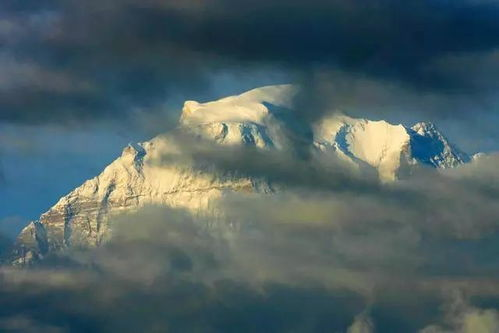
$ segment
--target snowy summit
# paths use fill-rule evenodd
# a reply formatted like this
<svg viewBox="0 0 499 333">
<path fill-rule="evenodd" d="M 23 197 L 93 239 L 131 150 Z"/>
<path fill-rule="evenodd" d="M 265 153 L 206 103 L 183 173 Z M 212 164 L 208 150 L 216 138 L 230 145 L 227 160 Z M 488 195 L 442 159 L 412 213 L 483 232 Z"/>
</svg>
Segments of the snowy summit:
<svg viewBox="0 0 499 333">
<path fill-rule="evenodd" d="M 452 145 L 432 123 L 419 123 L 411 127 L 391 124 L 385 121 L 372 121 L 364 119 L 356 119 L 336 113 L 314 123 L 308 131 L 300 127 L 301 121 L 293 118 L 292 105 L 297 88 L 290 85 L 257 88 L 239 95 L 205 103 L 186 101 L 180 118 L 178 130 L 187 135 L 208 140 L 220 145 L 243 145 L 271 151 L 292 148 L 297 137 L 311 140 L 310 149 L 317 154 L 332 154 L 362 169 L 367 168 L 377 172 L 382 182 L 393 181 L 413 165 L 426 165 L 437 168 L 450 168 L 469 161 L 470 157 Z M 87 181 L 62 198 L 36 221 L 31 222 L 19 235 L 13 257 L 13 263 L 23 265 L 42 258 L 48 254 L 74 246 L 98 246 L 109 237 L 110 229 L 108 222 L 111 216 L 124 212 L 136 210 L 144 205 L 153 204 L 184 208 L 193 211 L 209 212 L 212 203 L 226 193 L 239 192 L 272 193 L 273 189 L 263 181 L 249 178 L 218 174 L 211 167 L 204 170 L 195 169 L 184 164 L 160 163 L 163 157 L 170 152 L 182 153 L 181 148 L 167 135 L 160 135 L 152 140 L 127 146 L 121 156 L 104 169 L 101 174 Z"/>
</svg>

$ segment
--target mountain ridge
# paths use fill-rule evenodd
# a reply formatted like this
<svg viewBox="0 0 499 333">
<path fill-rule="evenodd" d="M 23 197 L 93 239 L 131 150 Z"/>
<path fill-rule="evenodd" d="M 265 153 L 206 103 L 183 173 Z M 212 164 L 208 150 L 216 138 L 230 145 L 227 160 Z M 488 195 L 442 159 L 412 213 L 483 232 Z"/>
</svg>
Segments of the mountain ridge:
<svg viewBox="0 0 499 333">
<path fill-rule="evenodd" d="M 337 113 L 325 117 L 312 125 L 311 134 L 305 129 L 300 129 L 300 122 L 293 120 L 292 103 L 298 88 L 291 85 L 259 87 L 239 95 L 226 97 L 216 101 L 201 103 L 194 101 L 185 101 L 176 131 L 196 140 L 206 140 L 220 146 L 246 146 L 269 152 L 295 149 L 297 145 L 304 143 L 315 154 L 329 155 L 340 158 L 356 168 L 374 169 L 382 182 L 394 181 L 411 166 L 420 164 L 438 168 L 454 167 L 470 161 L 470 157 L 452 145 L 433 124 L 421 122 L 411 127 L 364 119 L 356 119 Z M 164 156 L 170 154 L 182 155 L 184 149 L 167 133 L 138 144 L 129 144 L 118 158 L 105 168 L 101 174 L 85 182 L 62 198 L 36 221 L 31 222 L 18 236 L 12 258 L 12 264 L 24 265 L 66 248 L 99 246 L 110 237 L 111 231 L 108 221 L 115 214 L 136 210 L 146 205 L 153 204 L 186 209 L 195 212 L 208 212 L 213 209 L 212 204 L 227 193 L 238 192 L 271 193 L 275 190 L 265 179 L 223 174 L 207 166 L 205 170 L 178 163 L 164 163 Z"/>
</svg>

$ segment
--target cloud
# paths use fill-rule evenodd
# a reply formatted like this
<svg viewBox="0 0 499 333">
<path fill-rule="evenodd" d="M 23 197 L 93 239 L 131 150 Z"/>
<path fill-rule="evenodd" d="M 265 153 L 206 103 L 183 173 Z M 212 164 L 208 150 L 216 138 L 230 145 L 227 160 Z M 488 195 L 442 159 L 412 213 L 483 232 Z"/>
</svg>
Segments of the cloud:
<svg viewBox="0 0 499 333">
<path fill-rule="evenodd" d="M 476 310 L 469 313 L 465 315 L 464 322 L 464 332 L 495 332 L 499 330 L 499 312 L 494 310 Z"/>
<path fill-rule="evenodd" d="M 369 317 L 364 314 L 363 314 L 356 316 L 354 321 L 350 327 L 348 328 L 347 333 L 370 333 L 374 332 L 374 327 L 372 321 Z"/>
<path fill-rule="evenodd" d="M 64 332 L 64 329 L 56 326 L 46 325 L 38 322 L 34 322 L 32 319 L 21 316 L 14 316 L 9 318 L 0 320 L 0 327 L 4 330 L 10 332 L 34 332 L 51 333 Z"/>
<path fill-rule="evenodd" d="M 216 74 L 231 72 L 246 72 L 281 69 L 292 77 L 306 80 L 317 73 L 342 72 L 350 76 L 375 80 L 407 90 L 412 94 L 475 95 L 493 94 L 497 75 L 497 51 L 499 43 L 498 4 L 493 2 L 456 1 L 451 4 L 447 2 L 382 0 L 372 3 L 337 0 L 289 1 L 285 2 L 208 0 L 183 2 L 163 1 L 91 1 L 82 4 L 76 1 L 3 2 L 0 36 L 5 45 L 3 59 L 0 69 L 11 77 L 2 92 L 2 121 L 17 122 L 66 122 L 71 119 L 91 121 L 114 118 L 118 115 L 128 117 L 133 109 L 153 109 L 178 96 L 201 96 L 209 90 Z"/>
<path fill-rule="evenodd" d="M 2 269 L 0 289 L 0 324 L 27 323 L 69 331 L 102 330 L 144 331 L 169 329 L 175 331 L 319 331 L 368 332 L 372 331 L 463 330 L 494 329 L 497 322 L 497 245 L 497 156 L 492 156 L 452 170 L 436 171 L 423 170 L 410 179 L 394 184 L 380 186 L 376 192 L 359 184 L 346 191 L 334 187 L 293 185 L 293 175 L 283 173 L 289 180 L 282 179 L 282 184 L 290 183 L 286 189 L 272 195 L 228 194 L 213 208 L 221 213 L 216 218 L 163 207 L 147 207 L 134 213 L 117 216 L 111 221 L 112 237 L 103 246 L 93 249 L 71 249 L 49 258 L 38 267 L 27 270 Z M 465 297 L 449 297 L 449 289 Z"/>
<path fill-rule="evenodd" d="M 353 169 L 350 164 L 334 155 L 320 154 L 315 154 L 316 150 L 312 145 L 312 138 L 306 130 L 309 124 L 291 121 L 287 123 L 280 123 L 279 130 L 283 133 L 276 133 L 281 140 L 282 150 L 264 150 L 249 146 L 227 145 L 221 145 L 209 139 L 207 140 L 189 131 L 172 131 L 161 137 L 168 145 L 168 149 L 157 159 L 150 162 L 170 166 L 174 165 L 202 170 L 213 170 L 221 174 L 233 174 L 239 177 L 250 177 L 268 182 L 272 185 L 279 186 L 283 185 L 313 189 L 330 189 L 350 191 L 355 191 L 357 187 L 379 193 L 379 179 L 376 173 L 368 168 Z M 292 130 L 286 127 L 295 125 L 298 127 Z"/>
<path fill-rule="evenodd" d="M 455 332 L 470 333 L 474 332 L 481 333 L 488 333 L 497 332 L 499 329 L 499 311 L 492 309 L 482 309 L 468 305 L 462 295 L 454 291 L 452 297 L 447 305 L 447 312 L 445 315 L 446 326 L 432 325 L 426 327 L 419 332 L 424 333 L 436 333 Z"/>
<path fill-rule="evenodd" d="M 122 330 L 126 332 L 159 330 L 188 331 L 237 331 L 286 330 L 310 331 L 325 328 L 341 330 L 348 325 L 354 313 L 359 312 L 362 306 L 361 298 L 348 291 L 328 292 L 324 288 L 304 285 L 295 287 L 271 281 L 254 284 L 254 273 L 246 280 L 229 248 L 228 240 L 200 227 L 199 222 L 185 212 L 152 207 L 133 215 L 123 216 L 115 221 L 117 227 L 115 237 L 103 247 L 92 251 L 76 251 L 65 258 L 56 258 L 47 266 L 29 271 L 2 270 L 0 292 L 2 296 L 0 316 L 7 319 L 0 321 L 3 329 L 22 318 L 22 322 L 37 323 L 43 326 L 54 326 L 63 331 L 79 331 L 92 330 L 109 331 Z M 139 225 L 136 219 L 142 219 L 143 224 Z M 303 304 L 309 305 L 304 312 Z"/>
<path fill-rule="evenodd" d="M 67 76 L 64 72 L 58 73 L 54 71 L 50 71 L 36 64 L 22 63 L 5 55 L 0 57 L 0 67 L 1 71 L 0 91 L 5 92 L 16 90 L 22 90 L 26 88 L 36 90 L 41 93 L 50 92 L 61 94 L 80 91 L 83 92 L 91 90 L 91 86 L 82 82 L 78 82 Z"/>
<path fill-rule="evenodd" d="M 314 198 L 317 191 L 337 193 L 331 202 L 343 200 L 348 206 L 356 197 L 366 198 L 366 202 L 372 204 L 371 210 L 377 211 L 377 206 L 386 214 L 400 212 L 390 212 L 390 208 L 405 210 L 404 220 L 410 218 L 420 225 L 430 227 L 434 233 L 439 227 L 441 232 L 459 235 L 466 238 L 480 235 L 497 227 L 496 217 L 499 212 L 495 203 L 499 193 L 495 183 L 497 177 L 495 170 L 499 164 L 498 155 L 492 155 L 477 159 L 471 163 L 455 169 L 439 171 L 422 168 L 413 168 L 409 177 L 395 184 L 381 185 L 375 172 L 370 174 L 367 170 L 351 168 L 349 164 L 336 157 L 313 154 L 302 156 L 296 153 L 294 141 L 281 152 L 256 150 L 251 147 L 221 146 L 212 142 L 194 139 L 181 133 L 172 133 L 167 137 L 172 149 L 162 157 L 161 163 L 168 165 L 181 165 L 198 170 L 214 170 L 222 174 L 230 174 L 260 180 L 277 189 L 284 188 L 311 192 L 310 196 Z M 283 201 L 296 201 L 291 197 L 284 197 Z M 452 211 L 441 207 L 454 207 Z M 478 229 L 476 221 L 480 221 Z M 358 213 L 354 208 L 352 212 Z"/>
</svg>

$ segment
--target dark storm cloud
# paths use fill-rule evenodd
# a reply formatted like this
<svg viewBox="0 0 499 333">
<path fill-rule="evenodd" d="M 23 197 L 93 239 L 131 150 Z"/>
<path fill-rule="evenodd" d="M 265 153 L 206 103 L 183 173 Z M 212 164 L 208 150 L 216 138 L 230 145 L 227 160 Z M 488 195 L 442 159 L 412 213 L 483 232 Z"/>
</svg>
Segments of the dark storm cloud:
<svg viewBox="0 0 499 333">
<path fill-rule="evenodd" d="M 498 64 L 494 53 L 499 43 L 499 5 L 494 2 L 456 1 L 397 1 L 393 0 L 365 1 L 232 1 L 218 0 L 177 2 L 169 1 L 84 1 L 21 1 L 5 1 L 1 3 L 0 40 L 4 47 L 0 59 L 0 70 L 5 78 L 0 81 L 1 120 L 21 122 L 61 121 L 74 118 L 88 120 L 127 113 L 130 109 L 156 106 L 172 95 L 201 92 L 208 87 L 212 73 L 239 68 L 280 67 L 301 77 L 303 73 L 333 69 L 356 75 L 370 77 L 424 91 L 472 93 L 495 90 Z M 479 67 L 475 66 L 477 56 L 481 59 Z"/>
<path fill-rule="evenodd" d="M 2 120 L 26 122 L 91 121 L 117 115 L 125 116 L 138 108 L 152 107 L 164 102 L 165 96 L 181 88 L 194 90 L 205 83 L 202 78 L 203 68 L 198 68 L 197 60 L 182 51 L 163 43 L 156 45 L 151 41 L 143 40 L 132 32 L 147 23 L 134 23 L 130 11 L 128 19 L 122 17 L 120 6 L 109 9 L 103 4 L 102 11 L 95 1 L 79 8 L 76 3 L 58 3 L 54 1 L 45 6 L 35 6 L 36 10 L 16 8 L 6 12 L 5 21 L 16 38 L 9 38 L 11 34 L 5 34 L 3 42 L 6 46 L 0 61 L 0 68 L 4 78 L 0 84 L 0 99 L 2 103 Z"/>
</svg>

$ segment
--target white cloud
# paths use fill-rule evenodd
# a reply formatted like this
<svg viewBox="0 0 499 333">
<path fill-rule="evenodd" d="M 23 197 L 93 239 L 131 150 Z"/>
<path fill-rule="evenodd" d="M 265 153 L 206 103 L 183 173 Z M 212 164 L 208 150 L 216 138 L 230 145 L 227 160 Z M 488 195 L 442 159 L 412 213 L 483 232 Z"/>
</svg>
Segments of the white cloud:
<svg viewBox="0 0 499 333">
<path fill-rule="evenodd" d="M 364 314 L 359 314 L 361 315 L 356 316 L 352 325 L 348 327 L 347 333 L 374 333 L 374 325 L 372 321 L 368 315 Z"/>
</svg>

